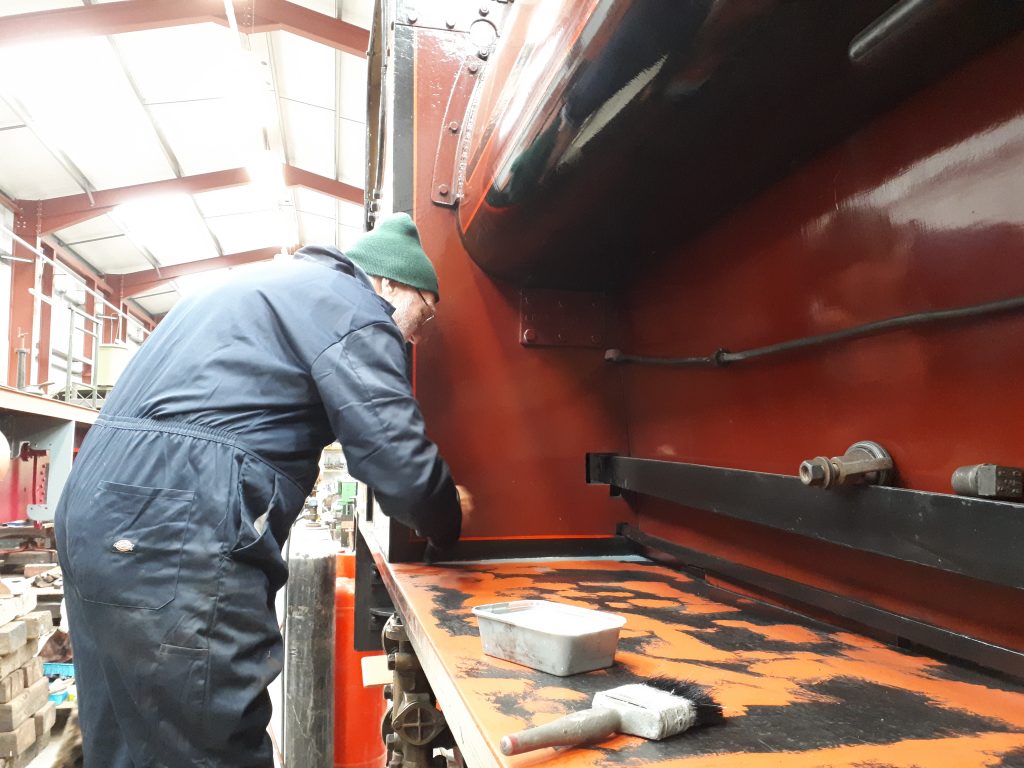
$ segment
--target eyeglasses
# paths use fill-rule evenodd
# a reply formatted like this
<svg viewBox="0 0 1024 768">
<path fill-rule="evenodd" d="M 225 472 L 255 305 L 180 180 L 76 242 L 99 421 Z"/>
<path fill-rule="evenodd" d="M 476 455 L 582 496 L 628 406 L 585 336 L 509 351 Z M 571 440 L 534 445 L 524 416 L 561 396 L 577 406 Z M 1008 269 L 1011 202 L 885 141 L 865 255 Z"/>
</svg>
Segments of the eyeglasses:
<svg viewBox="0 0 1024 768">
<path fill-rule="evenodd" d="M 421 323 L 421 325 L 425 324 L 429 322 L 434 319 L 435 315 L 435 311 L 431 306 L 426 300 L 423 295 L 421 289 L 416 289 L 419 296 L 424 305 L 427 309 L 429 314 Z"/>
</svg>

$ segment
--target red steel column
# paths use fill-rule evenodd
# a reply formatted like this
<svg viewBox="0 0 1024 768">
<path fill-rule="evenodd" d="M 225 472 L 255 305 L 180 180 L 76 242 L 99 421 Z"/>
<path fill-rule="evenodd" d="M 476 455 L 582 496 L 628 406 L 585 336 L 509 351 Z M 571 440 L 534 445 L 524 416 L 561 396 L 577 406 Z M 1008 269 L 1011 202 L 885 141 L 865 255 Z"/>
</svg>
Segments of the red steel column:
<svg viewBox="0 0 1024 768">
<path fill-rule="evenodd" d="M 11 296 L 9 320 L 9 347 L 10 351 L 7 375 L 7 384 L 13 388 L 17 383 L 18 349 L 27 349 L 25 380 L 26 384 L 32 381 L 32 361 L 35 341 L 33 325 L 34 317 L 34 299 L 30 292 L 35 287 L 39 260 L 35 253 L 15 241 L 12 250 L 12 255 L 18 260 L 12 261 L 11 278 Z M 34 242 L 35 235 L 28 222 L 21 214 L 15 218 L 15 233 L 28 242 Z"/>
<path fill-rule="evenodd" d="M 85 363 L 83 368 L 82 381 L 87 384 L 91 384 L 93 380 L 93 373 L 95 366 L 95 356 L 98 351 L 97 339 L 88 333 L 84 335 L 83 357 L 93 361 L 93 363 Z M 98 310 L 102 314 L 102 304 L 97 310 L 97 300 L 93 293 L 86 292 L 84 313 L 94 318 Z M 100 334 L 100 324 L 85 321 L 85 328 L 89 331 Z M 96 280 L 86 279 L 86 286 L 93 291 L 97 290 Z"/>
<path fill-rule="evenodd" d="M 38 301 L 39 312 L 38 339 L 38 371 L 35 383 L 42 383 L 50 380 L 50 357 L 52 349 L 51 336 L 52 316 L 51 305 L 42 299 Z M 53 287 L 54 274 L 52 264 L 43 262 L 41 268 L 40 292 L 43 297 L 52 300 L 54 292 Z"/>
</svg>

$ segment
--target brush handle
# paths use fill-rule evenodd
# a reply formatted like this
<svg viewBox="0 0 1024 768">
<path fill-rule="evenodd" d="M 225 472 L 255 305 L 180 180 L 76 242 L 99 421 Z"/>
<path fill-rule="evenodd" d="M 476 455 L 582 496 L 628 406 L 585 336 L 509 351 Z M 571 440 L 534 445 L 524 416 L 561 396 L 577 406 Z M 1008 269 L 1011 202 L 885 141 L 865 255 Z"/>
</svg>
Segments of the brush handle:
<svg viewBox="0 0 1024 768">
<path fill-rule="evenodd" d="M 500 746 L 502 753 L 509 756 L 547 747 L 580 745 L 600 741 L 614 734 L 619 730 L 620 722 L 619 714 L 613 710 L 605 709 L 587 709 L 564 717 L 549 723 L 508 735 L 501 739 Z"/>
</svg>

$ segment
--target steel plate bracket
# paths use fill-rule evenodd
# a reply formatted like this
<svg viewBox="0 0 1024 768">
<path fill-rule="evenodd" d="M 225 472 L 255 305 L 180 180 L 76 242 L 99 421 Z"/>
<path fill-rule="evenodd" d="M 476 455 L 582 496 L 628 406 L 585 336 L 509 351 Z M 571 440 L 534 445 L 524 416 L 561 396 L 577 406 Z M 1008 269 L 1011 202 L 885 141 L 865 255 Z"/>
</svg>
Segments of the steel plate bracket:
<svg viewBox="0 0 1024 768">
<path fill-rule="evenodd" d="M 603 348 L 607 343 L 609 301 L 604 293 L 546 289 L 525 288 L 521 290 L 520 305 L 520 344 L 530 347 L 537 346 Z"/>
</svg>

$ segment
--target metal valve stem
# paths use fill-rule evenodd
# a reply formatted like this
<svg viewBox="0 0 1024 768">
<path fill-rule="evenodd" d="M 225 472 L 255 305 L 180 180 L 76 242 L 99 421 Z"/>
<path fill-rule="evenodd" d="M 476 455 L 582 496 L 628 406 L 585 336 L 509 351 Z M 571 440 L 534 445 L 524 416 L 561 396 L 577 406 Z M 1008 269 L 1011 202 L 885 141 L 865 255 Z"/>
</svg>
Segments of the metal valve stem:
<svg viewBox="0 0 1024 768">
<path fill-rule="evenodd" d="M 880 445 L 872 441 L 861 441 L 851 446 L 843 456 L 829 458 L 821 456 L 802 462 L 799 468 L 799 475 L 802 483 L 809 486 L 828 488 L 838 485 L 860 483 L 886 485 L 893 471 L 893 464 L 890 454 Z"/>
</svg>

